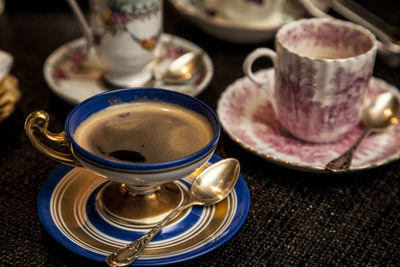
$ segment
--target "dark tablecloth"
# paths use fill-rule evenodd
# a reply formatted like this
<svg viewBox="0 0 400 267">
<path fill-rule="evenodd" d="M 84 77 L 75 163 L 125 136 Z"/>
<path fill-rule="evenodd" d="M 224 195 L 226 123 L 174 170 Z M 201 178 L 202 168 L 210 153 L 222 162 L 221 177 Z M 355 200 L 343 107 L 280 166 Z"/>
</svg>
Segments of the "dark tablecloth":
<svg viewBox="0 0 400 267">
<path fill-rule="evenodd" d="M 211 252 L 181 265 L 216 266 L 225 265 L 240 266 L 279 265 L 363 265 L 400 266 L 400 165 L 398 161 L 378 168 L 356 173 L 341 175 L 318 175 L 286 169 L 270 163 L 243 149 L 223 133 L 216 153 L 223 157 L 235 157 L 241 162 L 242 174 L 250 189 L 251 205 L 247 219 L 236 235 L 225 244 Z M 0 266 L 20 265 L 47 266 L 81 266 L 104 265 L 76 255 L 57 243 L 41 226 L 36 208 L 38 193 L 45 180 L 58 164 L 40 153 L 30 144 L 23 130 L 24 120 L 31 111 L 43 109 L 49 112 L 52 119 L 50 129 L 54 131 L 62 130 L 65 117 L 73 107 L 55 96 L 46 84 L 43 75 L 43 63 L 50 53 L 63 44 L 80 36 L 79 28 L 68 7 L 64 1 L 33 1 L 11 0 L 6 3 L 6 10 L 0 17 L 0 48 L 12 54 L 16 60 L 11 73 L 19 79 L 19 87 L 23 95 L 13 115 L 0 124 Z M 213 59 L 215 74 L 208 88 L 198 97 L 215 109 L 219 96 L 230 83 L 243 76 L 241 65 L 246 55 L 258 45 L 236 45 L 221 41 L 208 36 L 183 19 L 167 2 L 165 6 L 165 31 L 185 38 L 201 46 Z M 399 9 L 393 1 L 362 1 L 374 12 L 395 24 L 400 25 Z M 389 68 L 383 59 L 378 56 L 373 74 L 396 86 L 400 86 L 399 68 Z M 261 43 L 262 46 L 273 47 L 273 41 Z M 80 1 L 83 6 L 87 9 L 87 1 Z"/>
</svg>

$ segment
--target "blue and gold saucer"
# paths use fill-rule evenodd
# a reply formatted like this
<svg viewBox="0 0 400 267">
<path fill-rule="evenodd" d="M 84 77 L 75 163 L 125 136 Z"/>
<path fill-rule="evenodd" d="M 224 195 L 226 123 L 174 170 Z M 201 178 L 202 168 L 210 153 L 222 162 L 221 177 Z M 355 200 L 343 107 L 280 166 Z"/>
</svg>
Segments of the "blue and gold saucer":
<svg viewBox="0 0 400 267">
<path fill-rule="evenodd" d="M 52 237 L 65 247 L 78 254 L 93 260 L 102 261 L 112 252 L 145 234 L 149 229 L 141 225 L 130 227 L 114 224 L 102 217 L 96 205 L 96 198 L 103 185 L 109 181 L 88 170 L 61 165 L 48 178 L 43 186 L 38 198 L 38 211 L 40 219 L 44 227 Z M 244 222 L 249 210 L 250 200 L 248 188 L 242 176 L 240 176 L 234 190 L 228 197 L 216 205 L 207 207 L 195 206 L 189 209 L 181 216 L 163 229 L 152 241 L 139 259 L 135 261 L 133 265 L 143 266 L 168 264 L 182 262 L 200 256 L 213 250 L 226 242 L 238 231 Z M 192 175 L 176 182 L 182 188 L 188 193 L 192 179 L 196 178 Z M 220 160 L 220 156 L 214 155 L 211 159 L 209 165 Z"/>
</svg>

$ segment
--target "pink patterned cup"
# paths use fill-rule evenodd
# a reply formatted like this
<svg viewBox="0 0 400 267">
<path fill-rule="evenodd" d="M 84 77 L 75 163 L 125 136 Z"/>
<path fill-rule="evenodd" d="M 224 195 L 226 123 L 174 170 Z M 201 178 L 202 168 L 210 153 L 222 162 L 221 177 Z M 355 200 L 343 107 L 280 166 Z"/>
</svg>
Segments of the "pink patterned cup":
<svg viewBox="0 0 400 267">
<path fill-rule="evenodd" d="M 267 48 L 259 48 L 250 53 L 246 58 L 243 64 L 244 73 L 253 81 L 260 85 L 269 95 L 282 127 L 299 139 L 320 143 L 337 141 L 361 121 L 368 83 L 372 73 L 377 49 L 377 42 L 374 35 L 362 27 L 349 22 L 325 18 L 323 19 L 305 19 L 292 22 L 285 25 L 278 31 L 275 40 L 276 52 Z M 272 60 L 275 71 L 275 87 L 268 86 L 271 81 L 262 77 L 255 75 L 252 70 L 253 62 L 261 57 L 267 57 Z"/>
</svg>

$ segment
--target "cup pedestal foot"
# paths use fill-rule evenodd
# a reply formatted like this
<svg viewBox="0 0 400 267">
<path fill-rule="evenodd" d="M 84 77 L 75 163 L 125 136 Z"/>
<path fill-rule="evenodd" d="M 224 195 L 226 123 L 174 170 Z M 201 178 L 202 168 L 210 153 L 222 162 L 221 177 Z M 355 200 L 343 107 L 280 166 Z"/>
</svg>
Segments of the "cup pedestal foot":
<svg viewBox="0 0 400 267">
<path fill-rule="evenodd" d="M 113 89 L 117 89 L 134 87 L 138 87 L 142 86 L 150 81 L 152 77 L 152 75 L 151 71 L 146 68 L 144 68 L 144 69 L 136 73 L 132 74 L 125 74 L 113 73 L 107 72 L 102 75 L 101 80 L 101 81 L 106 88 Z"/>
<path fill-rule="evenodd" d="M 182 202 L 188 198 L 188 195 L 178 184 L 173 182 L 161 185 L 141 191 L 136 188 L 130 187 L 126 185 L 114 182 L 110 182 L 104 186 L 98 194 L 96 202 L 99 213 L 108 221 L 127 227 L 147 226 L 155 224 L 159 222 Z"/>
</svg>

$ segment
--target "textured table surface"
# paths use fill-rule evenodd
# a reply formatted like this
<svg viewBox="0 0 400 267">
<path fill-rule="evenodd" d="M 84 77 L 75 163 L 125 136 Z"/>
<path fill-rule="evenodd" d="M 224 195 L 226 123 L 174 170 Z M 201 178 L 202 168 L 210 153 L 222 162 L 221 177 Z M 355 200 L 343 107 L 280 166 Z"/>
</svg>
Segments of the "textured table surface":
<svg viewBox="0 0 400 267">
<path fill-rule="evenodd" d="M 365 265 L 398 266 L 400 262 L 400 161 L 367 171 L 342 175 L 319 175 L 300 172 L 283 168 L 267 162 L 243 149 L 223 133 L 216 153 L 223 157 L 235 157 L 241 162 L 242 174 L 249 187 L 251 198 L 250 211 L 244 224 L 235 236 L 222 246 L 205 255 L 180 265 L 216 266 L 227 265 L 233 266 L 270 265 Z M 22 99 L 11 117 L 0 123 L 0 266 L 25 265 L 42 266 L 105 266 L 74 254 L 59 244 L 41 227 L 36 208 L 38 193 L 46 178 L 58 165 L 32 147 L 23 130 L 24 119 L 32 110 L 43 109 L 48 111 L 52 119 L 50 128 L 55 131 L 61 131 L 66 116 L 73 107 L 55 96 L 47 86 L 42 71 L 44 61 L 52 51 L 63 44 L 80 36 L 79 29 L 65 1 L 30 1 L 14 0 L 6 2 L 6 10 L 0 17 L 0 48 L 12 54 L 16 60 L 11 73 L 19 79 Z M 217 40 L 205 34 L 183 19 L 166 2 L 165 9 L 165 32 L 177 35 L 196 43 L 208 52 L 214 63 L 215 73 L 210 85 L 199 97 L 215 109 L 219 96 L 230 83 L 243 76 L 241 64 L 247 54 L 259 45 L 236 45 Z M 370 9 L 395 24 L 400 25 L 399 10 L 394 4 L 378 1 L 365 1 Z M 400 86 L 399 68 L 389 68 L 382 59 L 378 56 L 373 74 L 396 86 Z M 274 42 L 265 42 L 262 46 L 272 47 Z M 80 1 L 86 7 L 86 1 Z"/>
</svg>

